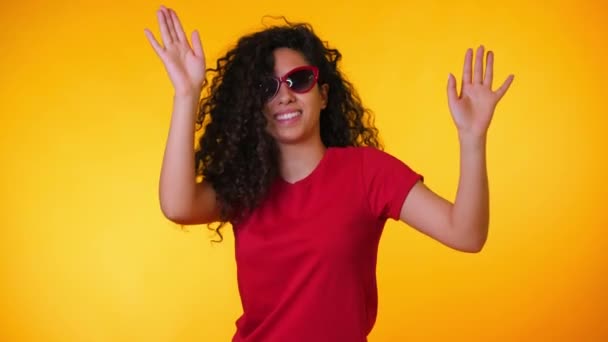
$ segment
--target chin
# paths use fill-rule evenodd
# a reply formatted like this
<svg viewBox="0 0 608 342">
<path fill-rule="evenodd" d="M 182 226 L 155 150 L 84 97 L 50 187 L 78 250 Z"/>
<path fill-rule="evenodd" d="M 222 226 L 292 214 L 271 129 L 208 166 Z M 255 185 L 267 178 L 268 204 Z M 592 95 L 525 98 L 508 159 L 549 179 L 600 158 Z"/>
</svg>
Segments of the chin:
<svg viewBox="0 0 608 342">
<path fill-rule="evenodd" d="M 273 135 L 274 138 L 277 143 L 285 145 L 291 145 L 303 142 L 304 140 L 302 136 L 298 135 Z"/>
<path fill-rule="evenodd" d="M 289 127 L 280 127 L 272 126 L 267 129 L 268 132 L 274 139 L 278 144 L 288 145 L 292 145 L 300 143 L 305 143 L 315 139 L 315 135 L 319 134 L 321 133 L 316 133 L 304 124 L 304 122 L 300 122 L 299 124 L 293 125 Z"/>
</svg>

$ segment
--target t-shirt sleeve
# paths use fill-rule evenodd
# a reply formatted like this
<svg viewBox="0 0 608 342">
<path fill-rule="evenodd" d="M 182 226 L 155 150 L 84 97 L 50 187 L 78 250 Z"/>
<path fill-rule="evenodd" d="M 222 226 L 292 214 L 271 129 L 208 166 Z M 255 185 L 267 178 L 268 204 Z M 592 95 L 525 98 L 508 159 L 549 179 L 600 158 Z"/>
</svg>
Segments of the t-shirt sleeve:
<svg viewBox="0 0 608 342">
<path fill-rule="evenodd" d="M 417 181 L 424 181 L 423 176 L 413 171 L 410 167 L 400 160 L 393 156 L 381 150 L 371 147 L 366 147 L 362 149 L 362 170 L 363 180 L 369 207 L 373 216 L 382 219 L 386 219 L 391 218 L 395 220 L 399 219 L 401 208 L 408 194 Z"/>
</svg>

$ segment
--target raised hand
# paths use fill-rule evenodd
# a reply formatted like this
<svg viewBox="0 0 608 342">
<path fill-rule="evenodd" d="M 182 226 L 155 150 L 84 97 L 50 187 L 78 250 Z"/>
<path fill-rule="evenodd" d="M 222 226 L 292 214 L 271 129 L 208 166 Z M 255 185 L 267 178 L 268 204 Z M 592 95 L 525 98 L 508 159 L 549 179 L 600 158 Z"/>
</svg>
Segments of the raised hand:
<svg viewBox="0 0 608 342">
<path fill-rule="evenodd" d="M 152 47 L 163 63 L 172 83 L 176 95 L 199 95 L 202 89 L 205 77 L 205 58 L 201 42 L 198 31 L 194 30 L 191 35 L 192 47 L 190 46 L 179 19 L 174 10 L 161 6 L 157 14 L 163 45 L 161 46 L 149 29 L 144 30 L 146 36 Z"/>
<path fill-rule="evenodd" d="M 455 77 L 451 74 L 449 75 L 447 91 L 449 107 L 454 121 L 460 134 L 471 135 L 481 137 L 486 135 L 497 104 L 504 95 L 513 81 L 514 75 L 510 75 L 496 91 L 492 91 L 494 55 L 492 51 L 488 52 L 486 60 L 485 75 L 483 68 L 484 47 L 480 46 L 477 50 L 474 70 L 472 70 L 472 59 L 473 49 L 466 50 L 461 90 L 460 94 L 457 94 Z"/>
</svg>

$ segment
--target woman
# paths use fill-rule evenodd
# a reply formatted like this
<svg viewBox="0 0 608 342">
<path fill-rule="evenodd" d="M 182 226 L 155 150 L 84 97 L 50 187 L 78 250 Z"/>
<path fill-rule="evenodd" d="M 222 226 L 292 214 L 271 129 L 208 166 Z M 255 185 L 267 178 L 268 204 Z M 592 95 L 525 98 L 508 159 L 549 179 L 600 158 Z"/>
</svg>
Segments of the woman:
<svg viewBox="0 0 608 342">
<path fill-rule="evenodd" d="M 458 191 L 453 204 L 424 186 L 422 176 L 394 157 L 382 151 L 368 111 L 362 105 L 353 87 L 342 76 L 338 68 L 341 53 L 324 45 L 308 25 L 290 25 L 270 28 L 241 38 L 235 47 L 219 60 L 215 69 L 206 70 L 203 51 L 198 32 L 193 31 L 190 45 L 174 10 L 163 7 L 157 13 L 163 45 L 146 29 L 146 36 L 163 63 L 175 90 L 172 119 L 161 172 L 159 193 L 162 211 L 167 218 L 180 224 L 231 223 L 234 229 L 238 284 L 244 312 L 236 322 L 237 330 L 232 341 L 365 341 L 375 322 L 377 310 L 377 293 L 375 272 L 378 241 L 387 218 L 400 220 L 451 248 L 466 252 L 479 252 L 485 243 L 488 229 L 488 189 L 485 152 L 487 132 L 495 107 L 514 79 L 511 75 L 497 91 L 492 91 L 493 54 L 489 51 L 484 75 L 482 63 L 485 49 L 479 46 L 473 71 L 471 49 L 466 51 L 461 93 L 457 93 L 454 75 L 449 76 L 447 90 L 450 110 L 458 131 L 461 157 Z M 205 128 L 192 159 L 195 122 Z M 207 72 L 215 72 L 206 96 L 199 102 Z"/>
</svg>

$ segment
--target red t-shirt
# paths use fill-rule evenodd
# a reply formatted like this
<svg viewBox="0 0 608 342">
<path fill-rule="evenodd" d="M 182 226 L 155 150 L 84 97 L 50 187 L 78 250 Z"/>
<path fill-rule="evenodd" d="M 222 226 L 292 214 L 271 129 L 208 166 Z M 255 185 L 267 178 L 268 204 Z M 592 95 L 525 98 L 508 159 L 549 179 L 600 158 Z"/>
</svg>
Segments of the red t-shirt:
<svg viewBox="0 0 608 342">
<path fill-rule="evenodd" d="M 232 341 L 296 342 L 301 341 L 312 342 L 365 342 L 376 320 L 377 310 L 376 260 L 379 240 L 387 218 L 398 219 L 404 200 L 415 183 L 423 178 L 398 159 L 380 150 L 369 147 L 347 147 L 343 148 L 329 148 L 318 165 L 310 175 L 294 184 L 286 182 L 280 178 L 273 184 L 267 197 L 253 213 L 234 227 L 238 285 L 244 313 L 236 322 L 237 330 Z"/>
</svg>

